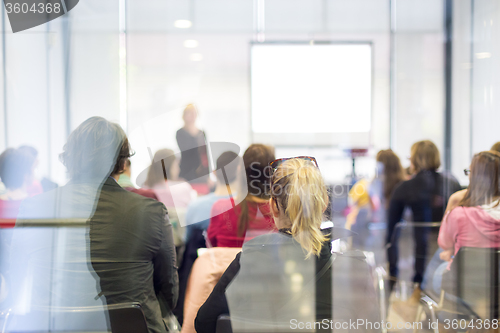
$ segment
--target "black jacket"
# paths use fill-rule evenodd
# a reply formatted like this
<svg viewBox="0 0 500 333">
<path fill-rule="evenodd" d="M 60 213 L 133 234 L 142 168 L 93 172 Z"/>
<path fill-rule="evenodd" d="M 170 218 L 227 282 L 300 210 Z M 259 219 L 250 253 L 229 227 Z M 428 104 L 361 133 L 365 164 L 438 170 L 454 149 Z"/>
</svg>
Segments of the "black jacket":
<svg viewBox="0 0 500 333">
<path fill-rule="evenodd" d="M 390 201 L 388 216 L 388 224 L 387 243 L 391 242 L 392 235 L 395 225 L 401 221 L 405 207 L 409 207 L 413 214 L 413 222 L 441 222 L 444 212 L 450 196 L 455 192 L 461 190 L 461 186 L 453 176 L 432 171 L 428 171 L 424 170 L 419 172 L 414 178 L 403 182 L 395 189 Z"/>
</svg>

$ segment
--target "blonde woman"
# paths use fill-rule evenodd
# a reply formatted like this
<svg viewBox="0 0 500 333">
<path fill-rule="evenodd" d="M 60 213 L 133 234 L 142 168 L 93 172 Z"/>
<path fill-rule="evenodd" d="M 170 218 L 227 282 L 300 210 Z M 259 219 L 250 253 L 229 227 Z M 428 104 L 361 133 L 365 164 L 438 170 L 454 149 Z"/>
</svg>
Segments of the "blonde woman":
<svg viewBox="0 0 500 333">
<path fill-rule="evenodd" d="M 272 216 L 279 232 L 259 236 L 247 242 L 223 275 L 207 300 L 198 313 L 195 323 L 197 333 L 215 332 L 218 316 L 230 313 L 233 330 L 268 331 L 301 328 L 300 323 L 311 323 L 322 321 L 326 323 L 355 321 L 360 318 L 377 321 L 378 307 L 370 274 L 363 255 L 358 252 L 350 254 L 331 253 L 331 240 L 351 233 L 344 229 L 320 230 L 323 214 L 329 204 L 328 193 L 315 159 L 311 157 L 299 157 L 288 159 L 279 159 L 271 163 L 270 203 Z"/>
</svg>

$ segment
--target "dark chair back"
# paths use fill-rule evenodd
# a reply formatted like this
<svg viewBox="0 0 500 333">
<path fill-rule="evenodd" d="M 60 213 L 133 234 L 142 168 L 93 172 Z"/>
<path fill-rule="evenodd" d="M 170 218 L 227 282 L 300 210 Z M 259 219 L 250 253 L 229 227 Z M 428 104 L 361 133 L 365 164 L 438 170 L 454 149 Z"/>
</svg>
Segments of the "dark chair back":
<svg viewBox="0 0 500 333">
<path fill-rule="evenodd" d="M 499 318 L 499 288 L 500 248 L 483 248 L 461 247 L 454 259 L 449 272 L 444 274 L 442 284 L 445 291 L 458 297 L 461 302 L 476 316 L 483 319 L 491 318 L 489 319 Z"/>
<path fill-rule="evenodd" d="M 120 304 L 108 305 L 108 311 L 111 328 L 113 333 L 148 333 L 148 329 L 145 316 L 139 303 L 134 302 L 132 303 L 124 303 Z"/>
<path fill-rule="evenodd" d="M 45 219 L 29 220 L 18 220 L 15 228 L 0 229 L 0 273 L 4 276 L 9 294 L 7 299 L 1 305 L 12 309 L 2 324 L 3 328 L 8 331 L 75 331 L 98 332 L 109 331 L 110 327 L 113 333 L 148 333 L 145 317 L 139 303 L 133 302 L 108 305 L 99 298 L 99 288 L 88 258 L 86 235 L 88 231 L 87 219 Z"/>
<path fill-rule="evenodd" d="M 216 328 L 216 333 L 232 333 L 231 320 L 229 316 L 227 315 L 222 315 L 218 317 Z"/>
</svg>

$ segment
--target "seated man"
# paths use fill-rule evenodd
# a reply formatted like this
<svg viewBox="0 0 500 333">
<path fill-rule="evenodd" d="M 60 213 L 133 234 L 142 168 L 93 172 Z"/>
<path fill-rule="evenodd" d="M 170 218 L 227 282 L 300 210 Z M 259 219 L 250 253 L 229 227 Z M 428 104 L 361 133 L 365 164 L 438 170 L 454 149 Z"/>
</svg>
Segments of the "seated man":
<svg viewBox="0 0 500 333">
<path fill-rule="evenodd" d="M 12 281 L 14 315 L 24 316 L 16 322 L 22 326 L 10 327 L 12 331 L 33 330 L 42 331 L 54 327 L 63 330 L 101 330 L 106 323 L 105 316 L 82 312 L 78 318 L 78 324 L 71 316 L 61 315 L 56 311 L 36 311 L 54 307 L 61 308 L 84 307 L 94 308 L 100 305 L 133 302 L 140 303 L 150 332 L 168 332 L 164 320 L 176 304 L 178 285 L 171 225 L 164 204 L 127 191 L 118 185 L 117 180 L 130 153 L 128 139 L 120 126 L 99 117 L 91 117 L 71 133 L 60 157 L 68 171 L 70 179 L 67 185 L 27 200 L 23 204 L 16 225 L 12 248 L 11 273 L 8 278 Z M 28 223 L 35 223 L 40 219 L 57 222 L 57 228 L 21 228 Z M 66 223 L 81 221 L 82 228 L 66 228 Z"/>
</svg>

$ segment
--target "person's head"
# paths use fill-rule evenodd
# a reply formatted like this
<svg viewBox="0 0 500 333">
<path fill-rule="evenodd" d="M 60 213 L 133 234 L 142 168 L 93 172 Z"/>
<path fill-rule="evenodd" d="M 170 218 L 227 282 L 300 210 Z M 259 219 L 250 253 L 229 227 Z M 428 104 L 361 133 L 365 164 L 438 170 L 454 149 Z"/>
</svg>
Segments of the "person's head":
<svg viewBox="0 0 500 333">
<path fill-rule="evenodd" d="M 131 177 L 131 163 L 130 159 L 127 159 L 125 162 L 123 172 L 123 174 L 128 175 L 126 176 Z"/>
<path fill-rule="evenodd" d="M 460 206 L 471 207 L 490 203 L 495 198 L 500 196 L 500 184 L 499 180 L 500 172 L 500 153 L 493 151 L 487 151 L 478 153 L 474 156 L 471 163 L 469 176 L 470 182 L 469 186 L 463 198 L 459 204 Z"/>
<path fill-rule="evenodd" d="M 16 190 L 24 187 L 29 179 L 31 174 L 32 168 L 30 161 L 31 156 L 24 151 L 18 149 L 8 148 L 0 156 L 0 179 L 8 190 Z"/>
<path fill-rule="evenodd" d="M 228 186 L 236 180 L 237 174 L 237 163 L 232 162 L 238 158 L 238 154 L 231 151 L 226 151 L 220 155 L 216 162 L 216 167 L 217 169 L 215 173 L 219 184 Z M 221 171 L 224 170 L 224 173 Z"/>
<path fill-rule="evenodd" d="M 249 195 L 263 199 L 269 199 L 269 194 L 267 189 L 270 183 L 271 174 L 269 170 L 269 164 L 275 160 L 274 149 L 270 146 L 259 144 L 251 144 L 243 154 L 243 160 L 246 176 L 246 183 Z"/>
<path fill-rule="evenodd" d="M 185 124 L 186 125 L 191 125 L 195 124 L 197 117 L 197 110 L 194 104 L 188 104 L 185 108 L 183 112 L 183 116 L 182 117 Z"/>
<path fill-rule="evenodd" d="M 247 200 L 249 196 L 261 199 L 269 199 L 269 187 L 271 175 L 269 164 L 275 160 L 274 151 L 273 147 L 262 144 L 251 144 L 246 150 L 242 157 L 244 170 L 247 178 L 240 181 L 247 182 L 239 185 L 247 188 L 247 196 L 241 201 L 241 211 L 238 224 L 238 236 L 241 237 L 245 234 L 248 224 L 248 211 Z"/>
<path fill-rule="evenodd" d="M 413 170 L 417 173 L 424 170 L 436 171 L 441 165 L 440 159 L 440 155 L 437 147 L 432 141 L 428 140 L 425 140 L 414 143 L 411 148 L 411 154 L 410 159 L 412 166 Z"/>
<path fill-rule="evenodd" d="M 102 117 L 91 117 L 78 126 L 70 135 L 67 142 L 64 146 L 63 151 L 60 155 L 60 159 L 67 169 L 71 179 L 92 179 L 101 181 L 111 175 L 117 175 L 123 172 L 125 162 L 132 154 L 128 139 L 124 131 L 118 124 L 110 122 Z"/>
<path fill-rule="evenodd" d="M 499 152 L 500 154 L 500 141 L 498 142 L 497 142 L 492 146 L 490 150 L 493 151 Z"/>
<path fill-rule="evenodd" d="M 404 173 L 399 157 L 390 149 L 382 150 L 377 153 L 376 160 L 378 162 L 383 166 L 382 174 L 384 186 L 384 191 L 383 195 L 386 200 L 386 203 L 388 203 L 393 191 L 397 184 L 404 180 Z"/>
<path fill-rule="evenodd" d="M 144 184 L 148 187 L 153 187 L 157 185 L 162 184 L 167 180 L 176 180 L 178 176 L 178 170 L 177 159 L 173 150 L 169 149 L 159 149 L 155 154 L 151 165 L 148 170 L 147 177 Z"/>
<path fill-rule="evenodd" d="M 327 209 L 329 202 L 329 198 L 325 184 L 319 169 L 310 161 L 299 158 L 287 160 L 280 165 L 273 174 L 271 180 L 271 198 L 270 202 L 273 215 L 278 228 L 290 228 L 292 235 L 301 245 L 307 253 L 307 256 L 314 255 L 318 256 L 321 250 L 322 244 L 326 239 L 322 233 L 320 228 L 323 218 L 323 213 Z"/>
<path fill-rule="evenodd" d="M 33 169 L 36 168 L 38 160 L 38 151 L 34 147 L 26 145 L 23 145 L 18 148 L 21 152 L 25 153 L 26 156 L 29 160 Z"/>
</svg>

